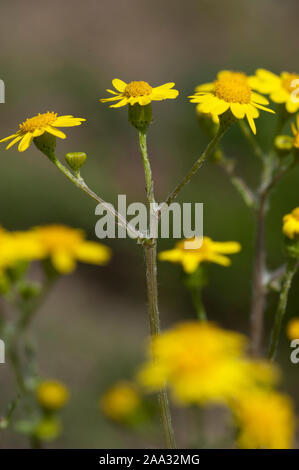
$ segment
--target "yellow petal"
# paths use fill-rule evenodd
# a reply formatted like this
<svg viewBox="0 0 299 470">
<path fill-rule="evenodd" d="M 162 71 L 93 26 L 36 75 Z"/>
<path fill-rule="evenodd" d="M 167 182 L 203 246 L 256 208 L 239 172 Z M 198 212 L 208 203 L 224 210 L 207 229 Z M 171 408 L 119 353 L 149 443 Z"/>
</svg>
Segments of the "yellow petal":
<svg viewBox="0 0 299 470">
<path fill-rule="evenodd" d="M 223 242 L 214 242 L 213 240 L 212 244 L 212 248 L 219 253 L 227 254 L 231 254 L 240 252 L 241 248 L 241 244 L 238 242 L 233 241 Z"/>
<path fill-rule="evenodd" d="M 266 98 L 259 94 L 254 92 L 251 92 L 251 99 L 256 103 L 264 105 L 269 105 L 269 101 Z"/>
<path fill-rule="evenodd" d="M 187 273 L 191 273 L 195 271 L 200 263 L 200 257 L 190 254 L 191 255 L 187 254 L 183 257 L 182 262 L 182 264 L 184 269 Z"/>
<path fill-rule="evenodd" d="M 231 103 L 230 108 L 232 112 L 233 115 L 238 119 L 243 119 L 245 115 L 244 105 L 243 107 L 242 104 L 238 103 Z"/>
<path fill-rule="evenodd" d="M 18 147 L 18 150 L 21 152 L 25 151 L 30 145 L 33 139 L 33 134 L 29 132 L 25 134 L 20 143 Z"/>
<path fill-rule="evenodd" d="M 299 103 L 296 103 L 291 100 L 288 100 L 286 104 L 286 108 L 289 113 L 294 113 L 298 111 L 299 107 Z"/>
<path fill-rule="evenodd" d="M 6 150 L 8 150 L 10 148 L 22 138 L 22 136 L 18 135 L 20 136 L 18 136 L 7 145 Z"/>
<path fill-rule="evenodd" d="M 123 81 L 119 79 L 114 79 L 113 78 L 112 83 L 114 87 L 117 91 L 122 92 L 124 91 L 127 85 L 128 84 Z"/>
<path fill-rule="evenodd" d="M 116 108 L 121 107 L 127 105 L 128 103 L 128 98 L 124 98 L 120 101 L 118 101 L 120 102 L 114 105 L 112 105 L 109 107 Z"/>
<path fill-rule="evenodd" d="M 248 114 L 246 114 L 249 125 L 251 129 L 254 134 L 255 136 L 256 134 L 256 128 L 255 123 L 253 119 L 250 114 L 246 113 Z"/>
<path fill-rule="evenodd" d="M 3 142 L 7 141 L 12 139 L 18 135 L 21 135 L 18 133 L 14 133 L 16 134 L 11 135 L 0 140 L 0 143 Z"/>
<path fill-rule="evenodd" d="M 74 259 L 69 253 L 62 251 L 57 251 L 53 254 L 52 254 L 51 258 L 53 265 L 57 271 L 63 274 L 66 274 L 71 272 L 75 269 L 76 265 L 76 263 Z"/>
<path fill-rule="evenodd" d="M 76 255 L 78 260 L 84 262 L 101 265 L 106 264 L 110 260 L 111 256 L 111 249 L 99 243 L 95 242 L 88 241 L 80 244 L 76 249 Z"/>
<path fill-rule="evenodd" d="M 58 129 L 51 126 L 46 126 L 45 128 L 46 132 L 47 132 L 57 137 L 64 139 L 66 138 L 66 136 L 63 132 Z"/>
</svg>

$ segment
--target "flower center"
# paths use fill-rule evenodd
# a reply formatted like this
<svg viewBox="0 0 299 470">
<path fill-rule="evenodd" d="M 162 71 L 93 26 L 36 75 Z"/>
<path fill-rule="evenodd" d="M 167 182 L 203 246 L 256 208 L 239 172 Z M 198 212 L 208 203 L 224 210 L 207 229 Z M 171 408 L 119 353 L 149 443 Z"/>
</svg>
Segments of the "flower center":
<svg viewBox="0 0 299 470">
<path fill-rule="evenodd" d="M 24 132 L 33 132 L 34 130 L 42 128 L 53 123 L 57 118 L 57 113 L 52 112 L 48 112 L 46 113 L 40 114 L 40 113 L 36 116 L 29 118 L 19 126 L 21 131 Z"/>
<path fill-rule="evenodd" d="M 223 100 L 227 102 L 231 102 L 235 103 L 246 104 L 250 103 L 251 95 L 251 89 L 248 83 L 246 75 L 242 73 L 238 72 L 228 72 L 221 75 L 215 83 L 214 86 L 214 93 L 218 98 Z"/>
<path fill-rule="evenodd" d="M 128 97 L 136 97 L 141 96 L 150 95 L 152 91 L 152 88 L 147 82 L 143 81 L 133 81 L 127 85 L 124 92 L 127 98 Z"/>
<path fill-rule="evenodd" d="M 294 73 L 290 74 L 287 74 L 282 80 L 282 86 L 290 93 L 294 92 L 297 88 L 298 90 L 299 82 L 299 75 Z"/>
</svg>

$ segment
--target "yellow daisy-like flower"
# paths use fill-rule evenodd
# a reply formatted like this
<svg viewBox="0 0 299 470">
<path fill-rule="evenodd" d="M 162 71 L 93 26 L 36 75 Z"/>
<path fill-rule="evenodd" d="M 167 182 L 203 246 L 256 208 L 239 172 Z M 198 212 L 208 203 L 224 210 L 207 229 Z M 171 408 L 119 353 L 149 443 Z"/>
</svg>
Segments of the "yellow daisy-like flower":
<svg viewBox="0 0 299 470">
<path fill-rule="evenodd" d="M 200 85 L 195 89 L 195 94 L 189 97 L 192 103 L 198 103 L 197 110 L 204 113 L 210 113 L 213 117 L 214 121 L 229 109 L 235 118 L 242 119 L 246 116 L 249 124 L 254 134 L 256 134 L 256 128 L 254 120 L 259 117 L 259 109 L 272 113 L 274 113 L 274 111 L 264 106 L 270 104 L 266 98 L 252 91 L 249 78 L 242 72 L 222 71 L 217 74 L 217 80 L 211 83 Z"/>
<path fill-rule="evenodd" d="M 265 69 L 258 69 L 254 77 L 250 77 L 250 83 L 252 87 L 262 93 L 268 94 L 273 102 L 278 103 L 285 103 L 286 110 L 290 113 L 296 113 L 299 109 L 299 98 L 298 94 L 299 88 L 299 74 L 286 72 L 282 72 L 279 76 Z"/>
<path fill-rule="evenodd" d="M 19 141 L 18 151 L 22 152 L 28 149 L 34 138 L 38 137 L 46 133 L 52 134 L 53 136 L 65 139 L 66 135 L 57 127 L 71 127 L 80 125 L 86 119 L 80 118 L 76 118 L 71 115 L 59 116 L 54 112 L 46 112 L 28 119 L 19 125 L 19 130 L 15 133 L 1 140 L 0 142 L 11 141 L 6 148 L 7 150 Z"/>
<path fill-rule="evenodd" d="M 180 324 L 154 338 L 148 352 L 154 358 L 146 363 L 141 370 L 138 377 L 141 384 L 151 391 L 156 391 L 166 382 L 170 389 L 174 400 L 182 404 L 190 404 L 227 403 L 232 399 L 236 399 L 243 390 L 248 390 L 261 382 L 270 386 L 277 378 L 271 367 L 262 363 L 257 363 L 247 360 L 245 356 L 246 339 L 243 335 L 230 331 L 226 331 L 213 324 L 205 322 L 189 322 Z"/>
<path fill-rule="evenodd" d="M 288 338 L 291 340 L 295 339 L 299 339 L 299 317 L 295 317 L 288 322 L 286 330 Z"/>
<path fill-rule="evenodd" d="M 141 402 L 141 398 L 139 393 L 135 385 L 125 381 L 121 381 L 116 384 L 104 393 L 101 397 L 99 401 L 99 405 L 100 409 L 104 415 L 113 420 L 117 421 L 121 421 L 125 420 L 130 417 L 139 409 Z"/>
<path fill-rule="evenodd" d="M 195 271 L 200 263 L 205 262 L 211 262 L 219 264 L 223 266 L 230 266 L 231 260 L 224 254 L 233 254 L 238 252 L 242 249 L 240 243 L 234 241 L 224 242 L 216 242 L 208 237 L 203 237 L 203 241 L 200 247 L 196 248 L 199 244 L 199 240 L 195 238 L 188 240 L 181 241 L 176 244 L 174 249 L 165 251 L 159 253 L 159 259 L 162 261 L 167 261 L 182 264 L 183 268 L 187 273 L 191 273 Z M 188 244 L 188 249 L 186 246 L 186 241 Z M 194 245 L 194 249 L 192 249 L 192 245 Z"/>
<path fill-rule="evenodd" d="M 293 239 L 294 239 L 299 236 L 299 207 L 296 207 L 290 214 L 286 214 L 283 218 L 283 232 L 288 238 Z"/>
<path fill-rule="evenodd" d="M 59 273 L 66 274 L 72 272 L 76 266 L 76 261 L 101 265 L 107 264 L 111 257 L 111 249 L 97 242 L 85 240 L 84 232 L 79 229 L 75 229 L 62 225 L 50 225 L 48 226 L 36 227 L 33 231 L 36 238 L 44 249 L 46 256 L 50 257 L 54 267 Z"/>
<path fill-rule="evenodd" d="M 69 398 L 69 392 L 65 385 L 57 381 L 52 380 L 48 381 L 48 380 L 40 383 L 36 390 L 36 394 L 37 400 L 42 407 L 48 410 L 54 411 L 59 409 L 63 407 L 68 402 Z"/>
<path fill-rule="evenodd" d="M 179 92 L 173 89 L 175 83 L 171 82 L 154 88 L 144 81 L 133 81 L 128 84 L 119 79 L 113 79 L 112 83 L 117 92 L 109 89 L 105 90 L 114 95 L 113 97 L 99 100 L 103 102 L 119 101 L 119 102 L 110 106 L 116 108 L 124 106 L 138 104 L 144 107 L 152 102 L 150 101 L 159 101 L 167 99 L 174 99 L 178 96 Z"/>
<path fill-rule="evenodd" d="M 235 404 L 233 408 L 237 423 L 240 431 L 237 443 L 240 448 L 249 449 L 255 449 L 259 448 L 268 449 L 286 449 L 291 448 L 295 426 L 295 422 L 293 406 L 291 400 L 286 396 L 270 390 L 265 390 L 257 389 L 244 394 Z"/>
</svg>

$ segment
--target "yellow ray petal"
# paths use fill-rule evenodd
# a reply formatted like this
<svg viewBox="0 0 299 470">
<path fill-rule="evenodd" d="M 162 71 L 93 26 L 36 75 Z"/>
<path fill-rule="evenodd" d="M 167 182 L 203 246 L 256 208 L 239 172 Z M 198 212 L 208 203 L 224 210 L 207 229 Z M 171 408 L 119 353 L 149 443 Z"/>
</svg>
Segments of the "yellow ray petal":
<svg viewBox="0 0 299 470">
<path fill-rule="evenodd" d="M 14 139 L 7 145 L 6 150 L 8 150 L 10 148 L 22 138 L 22 136 L 20 135 L 18 136 Z"/>
<path fill-rule="evenodd" d="M 249 113 L 246 114 L 249 125 L 254 135 L 256 135 L 256 128 L 255 123 L 253 119 Z"/>
<path fill-rule="evenodd" d="M 113 85 L 117 91 L 122 92 L 124 91 L 127 85 L 128 84 L 123 81 L 119 79 L 113 79 L 112 82 Z"/>
<path fill-rule="evenodd" d="M 28 132 L 28 133 L 25 134 L 20 143 L 18 147 L 18 150 L 21 152 L 25 151 L 30 145 L 33 139 L 33 134 Z"/>
<path fill-rule="evenodd" d="M 18 135 L 21 135 L 18 133 L 14 133 L 16 134 L 11 135 L 0 140 L 0 143 L 3 142 L 7 141 L 12 139 Z"/>
<path fill-rule="evenodd" d="M 75 269 L 76 265 L 76 263 L 73 257 L 68 253 L 61 251 L 56 251 L 51 257 L 51 258 L 53 265 L 57 271 L 63 274 L 67 274 L 71 272 Z"/>
<path fill-rule="evenodd" d="M 243 119 L 245 115 L 245 110 L 243 105 L 239 103 L 231 103 L 230 108 L 231 110 L 233 115 L 238 119 Z"/>
<path fill-rule="evenodd" d="M 47 132 L 57 137 L 64 139 L 66 138 L 66 136 L 63 132 L 56 128 L 51 126 L 46 126 L 45 128 L 46 132 Z"/>
<path fill-rule="evenodd" d="M 128 98 L 124 98 L 120 101 L 118 101 L 120 102 L 114 105 L 109 106 L 111 107 L 116 108 L 124 106 L 128 104 Z"/>
</svg>

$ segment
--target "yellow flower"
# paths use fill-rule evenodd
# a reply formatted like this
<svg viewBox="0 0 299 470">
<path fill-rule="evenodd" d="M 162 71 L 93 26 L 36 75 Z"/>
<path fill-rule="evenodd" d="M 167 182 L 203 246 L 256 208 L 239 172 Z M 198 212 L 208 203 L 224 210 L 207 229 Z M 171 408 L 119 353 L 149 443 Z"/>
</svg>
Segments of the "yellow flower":
<svg viewBox="0 0 299 470">
<path fill-rule="evenodd" d="M 259 109 L 272 113 L 275 112 L 264 106 L 269 104 L 268 100 L 264 97 L 252 91 L 249 78 L 242 72 L 222 71 L 217 74 L 217 80 L 211 83 L 200 85 L 195 89 L 195 94 L 189 97 L 192 103 L 199 103 L 197 110 L 204 113 L 212 114 L 214 121 L 225 112 L 230 109 L 234 117 L 238 119 L 242 119 L 246 116 L 249 124 L 254 134 L 256 134 L 256 128 L 254 119 L 259 117 Z"/>
<path fill-rule="evenodd" d="M 181 404 L 191 404 L 226 403 L 230 400 L 236 398 L 243 389 L 247 390 L 260 383 L 271 384 L 276 380 L 276 375 L 271 367 L 262 363 L 249 362 L 245 356 L 246 338 L 242 335 L 234 332 L 222 330 L 214 324 L 203 322 L 191 322 L 180 324 L 154 338 L 148 355 L 154 358 L 144 365 L 139 374 L 139 381 L 150 391 L 158 390 L 166 382 L 171 390 L 173 398 Z"/>
<path fill-rule="evenodd" d="M 290 214 L 286 214 L 283 218 L 283 232 L 288 238 L 293 239 L 294 239 L 299 236 L 299 207 L 296 207 Z"/>
<path fill-rule="evenodd" d="M 286 110 L 290 113 L 296 113 L 299 109 L 299 99 L 298 95 L 299 83 L 299 75 L 294 73 L 282 72 L 279 76 L 271 72 L 264 69 L 258 69 L 253 77 L 250 78 L 250 85 L 262 93 L 268 94 L 273 102 L 278 103 L 285 103 Z"/>
<path fill-rule="evenodd" d="M 266 449 L 286 449 L 291 447 L 295 424 L 292 402 L 288 397 L 273 391 L 257 389 L 259 390 L 251 390 L 250 393 L 245 393 L 235 404 L 233 408 L 240 431 L 237 443 L 240 448 L 249 449 L 263 448 Z"/>
<path fill-rule="evenodd" d="M 78 261 L 100 265 L 104 265 L 111 259 L 111 250 L 107 247 L 97 242 L 90 241 L 86 241 L 82 230 L 78 229 L 74 229 L 63 225 L 50 225 L 46 226 L 36 227 L 33 232 L 45 250 L 46 256 L 50 257 L 54 267 L 59 272 L 63 274 L 72 272 L 76 266 L 76 261 Z"/>
<path fill-rule="evenodd" d="M 296 119 L 297 129 L 294 123 L 291 123 L 292 131 L 294 136 L 294 140 L 293 145 L 295 148 L 299 149 L 299 114 L 297 114 Z"/>
<path fill-rule="evenodd" d="M 198 239 L 193 239 L 181 241 L 176 244 L 174 249 L 165 251 L 159 253 L 159 259 L 162 261 L 169 261 L 175 263 L 181 263 L 185 271 L 189 273 L 195 271 L 200 263 L 205 262 L 213 262 L 224 266 L 228 266 L 231 264 L 231 260 L 226 256 L 222 256 L 225 254 L 231 254 L 239 252 L 241 249 L 241 245 L 237 242 L 232 241 L 226 242 L 216 242 L 208 237 L 203 237 L 203 241 L 201 246 L 197 249 Z M 185 242 L 188 242 L 188 250 L 186 247 Z M 194 249 L 190 248 L 194 243 Z"/>
<path fill-rule="evenodd" d="M 51 134 L 56 137 L 66 138 L 65 134 L 57 128 L 60 127 L 71 127 L 80 125 L 86 119 L 80 118 L 76 118 L 71 115 L 59 116 L 54 112 L 46 112 L 27 119 L 26 121 L 19 125 L 19 130 L 15 133 L 1 140 L 0 141 L 1 142 L 7 141 L 13 139 L 6 148 L 7 150 L 19 141 L 18 151 L 23 152 L 31 145 L 33 139 L 47 133 Z"/>
<path fill-rule="evenodd" d="M 116 384 L 104 393 L 101 397 L 99 401 L 100 410 L 109 418 L 117 421 L 121 421 L 125 420 L 133 415 L 139 409 L 141 402 L 141 397 L 135 385 L 129 382 L 121 381 Z"/>
<path fill-rule="evenodd" d="M 10 232 L 6 231 L 0 227 L 0 271 L 10 268 L 20 261 L 30 261 L 43 258 L 45 254 L 45 250 L 32 233 L 31 231 L 23 231 Z"/>
<path fill-rule="evenodd" d="M 299 339 L 299 317 L 295 317 L 289 321 L 287 325 L 287 335 L 290 340 L 297 339 Z"/>
<path fill-rule="evenodd" d="M 69 398 L 69 392 L 65 385 L 57 381 L 44 381 L 39 384 L 36 390 L 36 394 L 37 400 L 42 407 L 49 410 L 54 411 L 59 409 L 63 407 L 68 402 Z"/>
<path fill-rule="evenodd" d="M 118 103 L 110 106 L 115 108 L 124 106 L 128 104 L 133 105 L 137 103 L 142 106 L 146 106 L 153 101 L 159 101 L 167 99 L 174 99 L 179 95 L 179 91 L 172 89 L 176 83 L 169 83 L 156 87 L 151 87 L 146 81 L 133 81 L 128 84 L 119 79 L 113 79 L 112 83 L 117 92 L 109 89 L 105 90 L 114 95 L 113 97 L 99 100 L 102 102 L 119 101 Z"/>
</svg>

